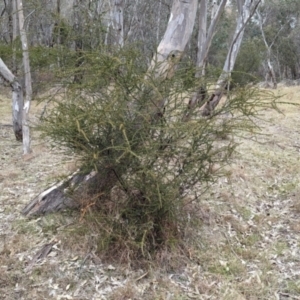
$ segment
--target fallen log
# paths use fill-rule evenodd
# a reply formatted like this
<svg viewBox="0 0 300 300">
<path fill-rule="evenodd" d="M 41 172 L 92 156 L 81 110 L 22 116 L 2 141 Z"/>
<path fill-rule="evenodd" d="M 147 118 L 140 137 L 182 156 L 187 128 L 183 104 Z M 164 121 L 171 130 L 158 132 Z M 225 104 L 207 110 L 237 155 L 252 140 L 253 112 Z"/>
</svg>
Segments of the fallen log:
<svg viewBox="0 0 300 300">
<path fill-rule="evenodd" d="M 64 209 L 78 209 L 86 204 L 82 201 L 89 195 L 95 195 L 96 193 L 106 195 L 115 184 L 118 178 L 114 169 L 106 168 L 100 173 L 92 170 L 90 173 L 83 173 L 79 170 L 70 175 L 68 178 L 55 184 L 38 195 L 22 210 L 22 214 L 28 217 L 32 217 L 60 211 Z"/>
<path fill-rule="evenodd" d="M 86 175 L 80 173 L 80 171 L 76 171 L 76 172 L 70 175 L 67 179 L 55 184 L 38 195 L 28 204 L 25 207 L 22 211 L 22 214 L 29 217 L 56 212 L 65 209 L 72 209 L 77 208 L 80 206 L 79 202 L 75 200 L 72 196 L 73 193 L 72 190 L 80 193 L 84 186 L 89 185 L 93 181 L 94 183 L 97 172 L 92 172 Z"/>
</svg>

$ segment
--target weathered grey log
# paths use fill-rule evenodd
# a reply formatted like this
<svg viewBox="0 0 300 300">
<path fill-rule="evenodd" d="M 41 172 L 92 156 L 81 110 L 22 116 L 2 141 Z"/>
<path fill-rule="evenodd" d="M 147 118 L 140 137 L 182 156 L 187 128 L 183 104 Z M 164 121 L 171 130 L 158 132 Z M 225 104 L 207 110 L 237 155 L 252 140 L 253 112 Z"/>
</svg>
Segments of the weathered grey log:
<svg viewBox="0 0 300 300">
<path fill-rule="evenodd" d="M 81 196 L 85 197 L 89 193 L 93 194 L 104 191 L 110 190 L 115 184 L 117 179 L 114 170 L 106 169 L 101 173 L 93 171 L 87 174 L 83 174 L 77 171 L 64 180 L 54 185 L 41 193 L 32 200 L 21 212 L 24 216 L 31 217 L 56 212 L 65 209 L 78 209 L 83 204 L 75 199 L 80 199 Z"/>
<path fill-rule="evenodd" d="M 41 193 L 37 196 L 22 210 L 22 214 L 29 217 L 56 212 L 65 209 L 74 209 L 79 207 L 80 203 L 73 198 L 72 195 L 75 191 L 77 196 L 81 194 L 84 189 L 90 189 L 92 185 L 96 183 L 99 174 L 94 171 L 86 175 L 77 171 L 66 179 L 54 185 Z"/>
</svg>

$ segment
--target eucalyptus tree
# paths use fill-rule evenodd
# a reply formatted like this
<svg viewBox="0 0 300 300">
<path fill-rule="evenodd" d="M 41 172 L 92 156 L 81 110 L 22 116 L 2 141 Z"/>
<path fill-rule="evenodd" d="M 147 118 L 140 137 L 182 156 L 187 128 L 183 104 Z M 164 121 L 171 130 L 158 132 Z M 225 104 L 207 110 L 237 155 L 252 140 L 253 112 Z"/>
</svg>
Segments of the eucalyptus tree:
<svg viewBox="0 0 300 300">
<path fill-rule="evenodd" d="M 135 0 L 125 1 L 124 20 L 124 30 L 125 44 L 130 44 L 132 43 L 141 50 L 147 64 L 150 64 L 153 55 L 156 51 L 158 45 L 163 37 L 170 15 L 172 0 L 161 0 L 155 1 Z"/>
<path fill-rule="evenodd" d="M 10 85 L 12 89 L 12 115 L 13 129 L 15 136 L 18 141 L 22 141 L 23 137 L 22 128 L 23 102 L 23 93 L 21 84 L 20 84 L 18 79 L 9 69 L 0 57 L 0 74 Z"/>
<path fill-rule="evenodd" d="M 112 36 L 113 44 L 123 48 L 124 44 L 124 0 L 112 0 L 111 7 L 112 5 L 111 14 L 111 21 L 113 33 L 113 38 Z"/>
<path fill-rule="evenodd" d="M 171 10 L 171 12 L 167 27 L 164 35 L 157 48 L 156 54 L 154 56 L 151 63 L 150 70 L 156 69 L 155 70 L 157 77 L 168 78 L 172 77 L 176 65 L 183 56 L 186 46 L 190 39 L 192 34 L 195 22 L 198 0 L 192 0 L 186 1 L 178 0 L 174 0 Z"/>
<path fill-rule="evenodd" d="M 257 9 L 256 14 L 258 18 L 259 25 L 262 36 L 263 41 L 266 49 L 267 54 L 266 57 L 266 61 L 267 69 L 265 78 L 267 84 L 268 80 L 269 75 L 271 79 L 273 84 L 273 88 L 276 89 L 277 87 L 277 82 L 275 73 L 272 62 L 271 61 L 271 54 L 272 48 L 276 39 L 280 33 L 283 28 L 283 26 L 280 27 L 277 33 L 271 42 L 272 43 L 268 43 L 264 30 L 263 26 L 264 26 L 265 21 L 262 17 L 261 13 Z"/>
<path fill-rule="evenodd" d="M 24 104 L 23 109 L 22 123 L 23 141 L 23 154 L 29 154 L 31 151 L 30 145 L 31 143 L 30 130 L 28 118 L 32 96 L 32 84 L 30 66 L 27 35 L 25 28 L 25 22 L 23 8 L 23 4 L 22 0 L 16 0 L 16 6 L 18 14 L 19 25 L 21 41 L 22 45 L 23 63 L 24 67 L 25 85 L 25 95 L 26 95 Z"/>
<path fill-rule="evenodd" d="M 300 49 L 297 45 L 297 38 L 299 38 L 300 12 L 300 2 L 296 0 L 265 0 L 259 7 L 256 14 L 256 20 L 259 26 L 263 43 L 265 46 L 265 58 L 263 62 L 265 70 L 266 82 L 270 76 L 273 83 L 273 86 L 276 87 L 276 77 L 283 79 L 288 78 L 295 79 L 298 77 L 299 63 L 299 53 Z"/>
<path fill-rule="evenodd" d="M 255 12 L 261 0 L 237 0 L 238 16 L 236 26 L 230 46 L 227 55 L 223 68 L 222 72 L 214 88 L 214 91 L 211 95 L 209 99 L 206 103 L 202 113 L 203 117 L 211 114 L 220 101 L 222 96 L 224 92 L 225 87 L 229 84 L 230 76 L 235 64 L 243 38 L 247 23 L 248 23 Z"/>
<path fill-rule="evenodd" d="M 207 16 L 208 10 L 207 11 L 208 4 L 208 0 L 201 0 L 199 4 L 199 25 L 197 43 L 197 60 L 196 64 L 197 70 L 195 75 L 198 79 L 205 74 L 205 66 L 207 59 L 210 47 L 214 36 L 216 32 L 216 27 L 220 19 L 221 15 L 224 10 L 227 0 L 221 0 L 218 6 L 216 1 L 212 1 L 211 18 L 210 24 L 208 28 L 207 20 Z M 196 91 L 194 92 L 189 101 L 189 109 L 193 108 L 198 102 L 201 105 L 199 102 L 205 100 L 205 97 L 203 97 L 203 87 L 201 87 Z"/>
</svg>

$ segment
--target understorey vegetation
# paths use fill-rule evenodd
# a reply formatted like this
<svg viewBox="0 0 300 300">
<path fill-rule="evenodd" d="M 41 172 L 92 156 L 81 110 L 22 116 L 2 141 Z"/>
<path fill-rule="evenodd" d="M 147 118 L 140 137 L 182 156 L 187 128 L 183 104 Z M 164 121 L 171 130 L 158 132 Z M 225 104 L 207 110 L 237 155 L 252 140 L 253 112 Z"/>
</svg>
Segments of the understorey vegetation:
<svg viewBox="0 0 300 300">
<path fill-rule="evenodd" d="M 276 98 L 270 93 L 253 87 L 239 88 L 227 92 L 226 96 L 210 116 L 202 118 L 200 106 L 190 111 L 188 107 L 189 96 L 200 86 L 204 86 L 210 94 L 210 84 L 216 79 L 206 77 L 194 78 L 195 71 L 186 61 L 179 65 L 173 77 L 163 80 L 155 76 L 155 68 L 151 71 L 146 70 L 142 56 L 136 49 L 125 48 L 112 54 L 105 51 L 83 53 L 81 59 L 85 62 L 75 70 L 65 68 L 64 73 L 58 74 L 66 84 L 60 87 L 65 91 L 62 98 L 51 94 L 51 100 L 38 126 L 47 140 L 51 139 L 53 147 L 62 149 L 76 158 L 80 174 L 94 177 L 89 183 L 79 189 L 75 186 L 68 188 L 68 197 L 77 202 L 81 210 L 81 225 L 90 226 L 99 233 L 97 251 L 114 259 L 126 260 L 139 259 L 151 260 L 163 250 L 185 249 L 184 242 L 193 237 L 190 228 L 200 223 L 197 214 L 201 208 L 201 197 L 219 176 L 226 176 L 226 166 L 237 145 L 234 138 L 248 132 L 256 134 L 259 130 L 254 121 L 261 110 L 276 107 Z M 79 74 L 84 74 L 78 82 L 73 80 Z"/>
</svg>

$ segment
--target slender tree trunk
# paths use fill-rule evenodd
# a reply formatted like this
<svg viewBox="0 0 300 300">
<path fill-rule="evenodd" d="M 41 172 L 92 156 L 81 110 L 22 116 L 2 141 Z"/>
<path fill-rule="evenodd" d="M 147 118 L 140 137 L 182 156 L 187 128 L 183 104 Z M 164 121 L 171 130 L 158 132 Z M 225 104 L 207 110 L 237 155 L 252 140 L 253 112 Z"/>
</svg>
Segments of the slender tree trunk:
<svg viewBox="0 0 300 300">
<path fill-rule="evenodd" d="M 206 30 L 207 26 L 207 0 L 201 0 L 199 8 L 199 25 L 198 38 L 197 67 L 196 78 L 199 78 L 204 75 L 205 71 L 205 63 L 207 59 L 208 54 L 214 35 L 216 32 L 216 27 L 224 10 L 227 0 L 221 0 L 221 1 L 218 7 L 216 1 L 213 4 L 212 16 L 210 25 L 208 31 Z M 194 92 L 189 101 L 189 109 L 194 108 L 197 103 L 201 106 L 205 98 L 205 88 L 201 85 L 198 90 Z M 188 113 L 185 118 L 189 118 L 189 113 Z"/>
<path fill-rule="evenodd" d="M 246 25 L 257 8 L 257 7 L 261 0 L 237 0 L 239 13 L 237 21 L 236 27 L 230 47 L 224 65 L 223 70 L 219 78 L 215 87 L 214 92 L 210 97 L 206 104 L 202 113 L 203 116 L 207 116 L 211 114 L 220 101 L 223 94 L 225 88 L 229 82 L 230 76 L 235 64 L 236 60 L 242 41 L 245 30 Z"/>
<path fill-rule="evenodd" d="M 4 79 L 10 83 L 12 90 L 12 109 L 13 127 L 14 133 L 17 141 L 22 141 L 23 137 L 22 130 L 22 118 L 23 98 L 23 94 L 22 87 L 19 82 L 16 76 L 13 75 L 13 74 L 7 67 L 1 58 L 0 59 L 0 74 Z"/>
<path fill-rule="evenodd" d="M 124 45 L 124 19 L 123 15 L 124 11 L 124 0 L 112 0 L 112 9 L 111 13 L 112 25 L 112 44 L 118 46 L 122 48 Z"/>
<path fill-rule="evenodd" d="M 109 8 L 109 15 L 107 25 L 107 29 L 105 37 L 105 45 L 112 45 L 117 46 L 122 48 L 124 45 L 124 0 L 108 0 Z"/>
<path fill-rule="evenodd" d="M 257 9 L 256 13 L 258 17 L 259 24 L 262 36 L 267 52 L 267 60 L 266 58 L 267 66 L 267 72 L 268 76 L 266 76 L 266 79 L 269 75 L 271 79 L 273 84 L 273 88 L 276 89 L 277 87 L 277 82 L 275 73 L 272 62 L 271 61 L 271 49 L 278 35 L 283 28 L 282 26 L 281 28 L 276 35 L 272 43 L 269 45 L 267 41 L 263 27 L 263 24 L 264 22 L 261 15 L 259 11 Z"/>
<path fill-rule="evenodd" d="M 197 72 L 196 73 L 196 77 L 198 78 L 204 75 L 204 71 L 205 51 L 205 45 L 207 38 L 207 1 L 209 0 L 202 0 L 200 1 L 199 10 L 199 24 L 197 42 L 197 65 L 196 63 L 197 68 L 199 68 Z M 212 21 L 213 23 L 213 19 L 212 17 Z"/>
<path fill-rule="evenodd" d="M 106 20 L 106 32 L 104 42 L 105 45 L 108 45 L 109 35 L 111 24 L 112 23 L 111 16 L 111 11 L 112 9 L 110 1 L 112 0 L 107 0 L 107 5 L 109 8 L 109 13 L 106 13 L 106 17 L 105 15 L 104 20 Z"/>
<path fill-rule="evenodd" d="M 158 16 L 157 23 L 156 38 L 157 44 L 159 41 L 160 28 L 161 16 L 161 10 L 162 0 L 159 0 Z"/>
<path fill-rule="evenodd" d="M 9 1 L 4 1 L 4 3 L 5 7 L 3 12 L 6 11 L 8 15 L 8 25 L 10 40 L 13 49 L 12 66 L 12 70 L 11 70 L 13 74 L 17 75 L 16 57 L 15 52 L 16 52 L 15 47 L 15 43 L 14 43 L 18 34 L 18 23 L 16 5 L 16 0 L 11 0 Z"/>
<path fill-rule="evenodd" d="M 4 7 L 2 11 L 1 13 L 0 11 L 0 17 L 2 17 L 6 11 L 7 15 L 8 13 L 8 30 L 10 39 L 10 43 L 12 43 L 13 39 L 13 15 L 12 10 L 13 12 L 12 5 L 12 1 L 7 1 L 9 2 L 4 1 Z"/>
<path fill-rule="evenodd" d="M 132 9 L 132 13 L 131 20 L 129 25 L 129 29 L 126 36 L 126 40 L 130 39 L 131 37 L 132 36 L 138 32 L 139 28 L 141 23 L 140 24 L 140 19 L 144 19 L 143 18 L 140 14 L 139 16 L 137 9 L 138 10 L 139 1 L 137 0 L 134 5 Z"/>
<path fill-rule="evenodd" d="M 23 60 L 24 71 L 25 83 L 25 102 L 23 108 L 22 122 L 23 134 L 23 154 L 27 154 L 31 152 L 30 145 L 31 140 L 30 139 L 30 130 L 28 122 L 28 117 L 30 106 L 32 95 L 31 75 L 30 70 L 29 60 L 28 45 L 25 27 L 24 19 L 23 4 L 22 0 L 16 0 L 16 6 L 18 14 L 19 26 L 20 35 L 21 39 L 22 46 Z"/>
<path fill-rule="evenodd" d="M 83 62 L 83 52 L 82 54 L 83 49 L 82 34 L 83 36 L 82 29 L 82 21 L 80 17 L 80 8 L 81 0 L 74 0 L 73 7 L 74 19 L 74 23 L 73 27 L 75 35 L 75 41 L 74 39 L 75 45 L 75 51 L 77 55 L 77 58 L 75 64 L 75 69 L 76 69 L 73 82 L 76 83 L 81 83 L 83 78 L 82 70 L 81 72 L 79 69 Z"/>
<path fill-rule="evenodd" d="M 57 26 L 58 30 L 56 34 L 57 34 L 56 39 L 56 43 L 58 46 L 58 47 L 60 46 L 62 41 L 61 38 L 61 15 L 60 17 L 61 11 L 61 5 L 60 0 L 57 0 L 56 4 L 57 20 L 58 18 Z"/>
<path fill-rule="evenodd" d="M 271 55 L 272 54 L 268 53 L 267 63 L 268 69 L 269 74 L 273 84 L 273 88 L 276 89 L 277 89 L 277 82 L 275 73 L 272 62 L 271 61 Z"/>
<path fill-rule="evenodd" d="M 23 6 L 22 0 L 17 0 L 17 7 L 19 23 L 21 42 L 22 42 L 23 60 L 24 69 L 25 77 L 25 90 L 26 94 L 25 101 L 23 109 L 23 118 L 22 122 L 23 134 L 23 154 L 27 154 L 31 152 L 30 143 L 31 143 L 30 136 L 30 130 L 29 126 L 28 117 L 32 96 L 32 82 L 31 78 L 30 65 L 28 47 L 28 43 L 25 28 Z"/>
<path fill-rule="evenodd" d="M 211 3 L 212 1 L 211 15 L 211 19 L 213 19 L 217 11 L 218 7 L 217 0 L 212 0 Z M 200 0 L 201 3 L 202 0 Z"/>
<path fill-rule="evenodd" d="M 16 47 L 15 42 L 18 35 L 18 27 L 19 29 L 18 22 L 18 16 L 16 4 L 16 0 L 11 0 L 12 2 L 12 34 L 13 52 L 13 70 L 12 70 L 15 75 L 17 75 L 17 69 L 16 52 Z"/>
<path fill-rule="evenodd" d="M 199 68 L 203 68 L 204 64 L 207 59 L 208 53 L 214 36 L 216 32 L 216 27 L 224 10 L 227 0 L 221 0 L 221 1 L 214 14 L 207 32 L 207 34 L 205 38 L 203 34 L 202 37 L 203 45 L 202 47 L 198 47 L 197 60 L 197 67 Z M 206 22 L 207 16 L 206 17 L 202 16 L 205 18 L 205 22 Z M 200 2 L 202 3 L 204 1 L 203 0 Z"/>
</svg>

